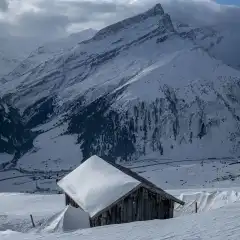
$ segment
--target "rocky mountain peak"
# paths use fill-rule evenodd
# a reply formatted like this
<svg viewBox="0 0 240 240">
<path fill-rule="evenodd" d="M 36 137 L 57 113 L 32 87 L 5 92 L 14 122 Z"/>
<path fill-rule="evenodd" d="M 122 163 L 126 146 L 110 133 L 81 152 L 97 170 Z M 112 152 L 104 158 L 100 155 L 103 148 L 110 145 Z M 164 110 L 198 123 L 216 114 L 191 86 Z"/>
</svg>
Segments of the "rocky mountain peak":
<svg viewBox="0 0 240 240">
<path fill-rule="evenodd" d="M 162 18 L 159 22 L 160 27 L 163 27 L 168 30 L 168 31 L 173 32 L 175 31 L 171 18 L 169 14 L 164 14 Z"/>
<path fill-rule="evenodd" d="M 162 4 L 156 4 L 154 7 L 145 12 L 134 16 L 126 19 L 122 21 L 116 23 L 104 28 L 101 30 L 95 35 L 94 40 L 98 40 L 107 36 L 110 34 L 114 34 L 119 31 L 124 29 L 133 24 L 139 23 L 151 17 L 159 16 L 163 16 L 164 15 L 164 11 L 161 5 Z"/>
<path fill-rule="evenodd" d="M 146 12 L 151 13 L 154 15 L 163 15 L 164 13 L 164 11 L 160 3 L 157 4 L 151 9 Z"/>
</svg>

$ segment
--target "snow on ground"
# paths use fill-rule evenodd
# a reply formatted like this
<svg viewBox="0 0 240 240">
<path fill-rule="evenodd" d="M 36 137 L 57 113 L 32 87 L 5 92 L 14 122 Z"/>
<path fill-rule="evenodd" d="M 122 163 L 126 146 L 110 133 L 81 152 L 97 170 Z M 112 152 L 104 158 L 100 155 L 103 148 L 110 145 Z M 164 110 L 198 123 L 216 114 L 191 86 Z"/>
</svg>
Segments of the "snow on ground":
<svg viewBox="0 0 240 240">
<path fill-rule="evenodd" d="M 160 187 L 164 189 L 215 188 L 224 188 L 240 186 L 240 163 L 239 158 L 227 158 L 205 159 L 155 159 L 153 158 L 129 163 L 121 163 L 125 166 L 128 167 L 153 182 Z M 38 192 L 49 191 L 55 192 L 60 190 L 57 186 L 56 179 L 60 179 L 80 164 L 76 154 L 69 162 L 70 158 L 64 155 L 59 161 L 59 166 L 55 166 L 54 168 L 47 168 L 41 161 L 41 154 L 45 154 L 43 150 L 38 152 L 39 153 L 38 158 L 32 158 L 30 162 L 20 161 L 14 169 L 4 172 L 0 171 L 0 191 L 5 192 L 19 191 L 22 192 Z M 66 148 L 55 150 L 60 152 L 64 151 L 68 152 L 69 150 L 66 146 Z M 73 159 L 77 160 L 75 166 L 71 163 Z"/>
<path fill-rule="evenodd" d="M 11 161 L 13 157 L 13 155 L 8 154 L 4 153 L 0 153 L 0 167 L 2 163 L 5 163 Z M 1 139 L 1 135 L 0 137 Z"/>
<path fill-rule="evenodd" d="M 36 189 L 36 181 L 33 181 L 32 177 L 34 176 L 31 174 L 25 174 L 18 172 L 20 171 L 13 170 L 11 171 L 0 171 L 0 186 L 1 192 L 19 192 L 19 189 L 24 189 L 24 191 L 31 191 L 32 189 Z"/>
<path fill-rule="evenodd" d="M 240 201 L 240 188 L 237 187 L 232 189 L 231 188 L 207 189 L 195 189 L 173 190 L 168 190 L 168 192 L 176 196 L 180 199 L 185 202 L 185 206 L 182 206 L 178 204 L 175 205 L 174 217 L 187 215 L 195 213 L 196 205 L 197 202 L 197 212 L 208 212 L 208 211 L 221 208 L 233 203 Z"/>
<path fill-rule="evenodd" d="M 40 239 L 49 240 L 68 240 L 72 239 L 85 240 L 100 239 L 123 240 L 121 239 L 136 240 L 165 239 L 182 240 L 206 240 L 211 239 L 222 240 L 239 239 L 240 235 L 240 226 L 239 222 L 240 214 L 240 201 L 232 202 L 231 192 L 235 189 L 224 189 L 220 195 L 227 196 L 229 201 L 223 197 L 215 197 L 214 207 L 210 208 L 211 204 L 208 203 L 209 208 L 205 207 L 203 212 L 197 214 L 193 214 L 182 211 L 184 216 L 179 216 L 173 219 L 165 220 L 157 220 L 101 227 L 80 230 L 73 232 L 62 232 L 58 227 L 49 234 L 48 229 L 54 225 L 49 226 L 43 225 L 45 228 L 31 229 L 31 222 L 29 216 L 32 212 L 34 220 L 40 215 L 44 216 L 44 219 L 52 213 L 51 223 L 55 220 L 59 218 L 59 213 L 63 212 L 63 200 L 62 195 L 54 195 L 50 196 L 22 194 L 0 194 L 0 225 L 2 229 L 0 231 L 0 239 L 7 240 L 19 239 L 20 240 L 36 240 Z M 194 196 L 199 197 L 200 190 L 187 190 L 185 196 L 182 190 L 175 191 L 176 194 L 182 193 L 185 197 L 185 200 L 190 199 L 194 200 Z M 208 192 L 201 192 L 202 205 L 205 202 L 204 197 L 208 195 Z M 22 218 L 22 225 L 18 224 L 16 227 L 16 219 L 20 221 Z M 10 224 L 6 226 L 6 214 Z M 39 223 L 44 221 L 36 221 L 37 228 Z M 188 208 L 192 208 L 187 204 Z"/>
<path fill-rule="evenodd" d="M 19 159 L 18 164 L 18 168 L 24 168 L 30 170 L 46 170 L 50 169 L 54 171 L 55 170 L 60 170 L 64 169 L 69 168 L 70 163 L 74 165 L 79 165 L 82 158 L 81 157 L 82 153 L 80 148 L 78 144 L 76 144 L 77 140 L 77 135 L 63 135 L 67 128 L 67 124 L 63 124 L 57 128 L 52 128 L 52 129 L 41 134 L 34 140 L 34 148 L 29 152 Z M 38 130 L 49 128 L 54 122 L 50 123 L 52 124 L 47 124 L 40 129 L 39 127 Z"/>
<path fill-rule="evenodd" d="M 46 221 L 40 226 L 39 231 L 42 232 L 46 232 L 50 233 L 55 232 L 67 232 L 81 229 L 90 228 L 89 214 L 85 212 L 79 208 L 77 209 L 71 206 L 66 206 L 63 211 L 51 218 Z"/>
<path fill-rule="evenodd" d="M 65 207 L 64 195 L 60 194 L 45 195 L 41 194 L 11 193 L 0 193 L 0 239 L 7 240 L 17 239 L 22 240 L 44 239 L 49 240 L 93 239 L 109 239 L 113 240 L 130 239 L 138 240 L 145 239 L 201 240 L 214 239 L 239 239 L 240 233 L 240 226 L 238 220 L 240 216 L 240 186 L 238 174 L 240 169 L 237 159 L 231 159 L 223 158 L 214 160 L 206 159 L 195 161 L 191 159 L 174 161 L 170 159 L 161 160 L 151 159 L 125 164 L 127 166 L 141 174 L 161 187 L 171 194 L 183 200 L 186 204 L 183 206 L 175 205 L 174 219 L 168 220 L 157 220 L 145 222 L 140 222 L 90 229 L 81 230 L 69 233 L 70 228 L 75 229 L 79 227 L 71 223 L 72 219 L 83 219 L 81 214 L 74 213 Z M 23 181 L 27 182 L 27 178 L 25 177 L 0 182 L 0 188 L 7 191 L 20 189 L 25 185 L 11 185 L 16 181 Z M 52 179 L 45 179 L 45 186 L 51 186 L 53 190 L 56 187 L 56 182 Z M 37 228 L 32 228 L 30 214 L 32 215 Z M 32 185 L 41 184 L 43 180 L 32 181 Z M 198 208 L 198 214 L 195 214 L 195 202 L 197 202 Z M 31 177 L 26 185 L 30 188 Z M 19 172 L 15 171 L 15 176 L 18 177 Z M 7 172 L 1 172 L 0 175 L 5 174 L 10 174 Z M 82 228 L 87 222 L 83 222 Z"/>
<path fill-rule="evenodd" d="M 39 125 L 31 130 L 34 131 L 46 132 L 56 127 L 57 126 L 61 125 L 61 122 L 65 121 L 64 120 L 64 115 L 60 115 L 60 116 L 55 117 L 46 123 Z M 62 129 L 59 130 L 62 131 Z"/>
<path fill-rule="evenodd" d="M 27 214 L 39 215 L 51 213 L 51 214 L 64 208 L 64 198 L 62 194 L 42 195 L 38 194 L 16 193 L 0 193 L 0 214 L 6 213 L 4 214 L 14 215 L 14 214 L 18 215 Z"/>
<path fill-rule="evenodd" d="M 14 193 L 0 193 L 0 231 L 8 230 L 9 229 L 15 231 L 28 232 L 32 227 L 32 222 L 31 224 L 30 214 L 32 214 L 36 225 L 42 223 L 56 214 L 64 208 L 64 200 L 63 195 L 37 195 Z"/>
<path fill-rule="evenodd" d="M 239 176 L 240 166 L 237 159 L 227 159 L 221 158 L 219 159 L 200 159 L 196 160 L 192 159 L 174 160 L 169 159 L 163 160 L 150 159 L 147 161 L 140 161 L 138 162 L 125 164 L 126 166 L 139 173 L 144 177 L 155 183 L 157 185 L 165 189 L 194 188 L 204 188 L 221 187 L 240 186 L 240 180 Z"/>
</svg>

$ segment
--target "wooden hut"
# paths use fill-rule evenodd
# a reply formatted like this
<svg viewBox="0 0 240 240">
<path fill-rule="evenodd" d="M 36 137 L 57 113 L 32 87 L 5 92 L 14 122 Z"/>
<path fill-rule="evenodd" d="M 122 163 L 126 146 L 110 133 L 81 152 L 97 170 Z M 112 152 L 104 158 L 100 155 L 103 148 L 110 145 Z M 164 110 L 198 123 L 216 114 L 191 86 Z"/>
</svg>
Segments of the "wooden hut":
<svg viewBox="0 0 240 240">
<path fill-rule="evenodd" d="M 146 179 L 134 172 L 120 165 L 110 162 L 108 162 L 96 156 L 92 156 L 73 171 L 67 175 L 57 183 L 64 192 L 65 194 L 66 205 L 71 205 L 77 208 L 79 207 L 89 214 L 90 222 L 91 227 L 100 226 L 111 224 L 115 224 L 157 219 L 166 219 L 173 217 L 174 202 L 183 205 L 185 203 L 169 194 Z"/>
</svg>

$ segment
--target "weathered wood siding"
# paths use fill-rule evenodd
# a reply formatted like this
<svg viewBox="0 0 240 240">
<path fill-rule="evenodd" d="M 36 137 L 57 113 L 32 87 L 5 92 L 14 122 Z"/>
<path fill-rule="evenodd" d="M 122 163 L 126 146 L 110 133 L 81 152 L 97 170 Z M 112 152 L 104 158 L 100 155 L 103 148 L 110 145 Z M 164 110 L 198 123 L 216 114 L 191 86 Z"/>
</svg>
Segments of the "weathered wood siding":
<svg viewBox="0 0 240 240">
<path fill-rule="evenodd" d="M 113 206 L 101 214 L 92 219 L 91 220 L 91 227 L 97 226 L 101 226 L 111 224 L 128 223 L 128 222 L 149 220 L 158 219 L 165 219 L 173 217 L 173 208 L 174 204 L 172 200 L 167 199 L 163 198 L 160 194 L 157 194 L 143 187 L 141 187 L 134 192 L 130 194 Z"/>
</svg>

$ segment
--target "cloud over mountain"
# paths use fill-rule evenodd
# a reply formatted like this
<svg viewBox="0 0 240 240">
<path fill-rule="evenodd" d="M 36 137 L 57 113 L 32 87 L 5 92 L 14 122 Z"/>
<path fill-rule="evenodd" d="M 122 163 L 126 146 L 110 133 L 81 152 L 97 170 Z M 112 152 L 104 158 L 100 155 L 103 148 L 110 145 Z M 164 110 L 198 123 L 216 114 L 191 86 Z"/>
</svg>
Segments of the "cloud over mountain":
<svg viewBox="0 0 240 240">
<path fill-rule="evenodd" d="M 141 1 L 137 0 L 98 1 L 94 0 L 52 0 L 13 0 L 8 3 L 6 0 L 0 2 L 0 9 L 4 12 L 2 18 L 0 13 L 0 31 L 15 35 L 36 37 L 41 38 L 45 41 L 51 39 L 65 36 L 73 32 L 77 32 L 87 28 L 99 29 L 112 23 L 146 10 L 160 0 L 145 0 Z M 213 24 L 216 22 L 222 22 L 231 21 L 239 23 L 240 21 L 239 15 L 240 9 L 238 8 L 222 6 L 210 0 L 194 1 L 196 0 L 161 0 L 162 5 L 166 11 L 172 14 L 172 18 L 176 17 L 180 18 L 184 21 L 195 23 L 199 21 L 205 21 L 206 24 Z"/>
</svg>

